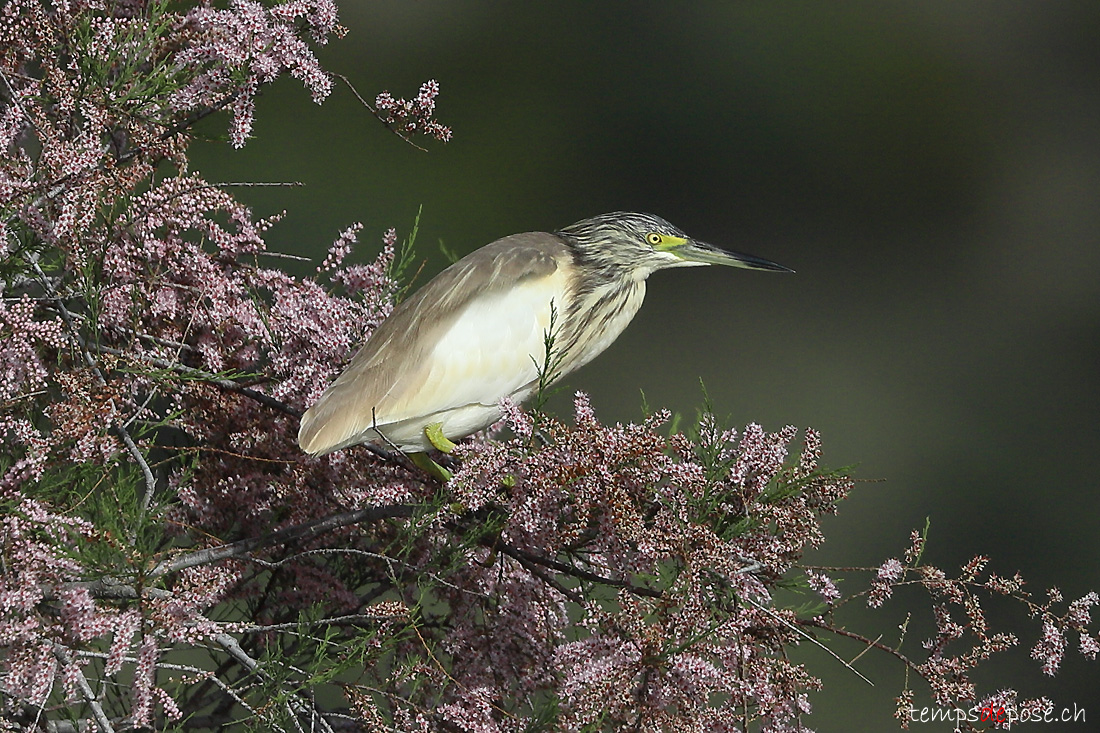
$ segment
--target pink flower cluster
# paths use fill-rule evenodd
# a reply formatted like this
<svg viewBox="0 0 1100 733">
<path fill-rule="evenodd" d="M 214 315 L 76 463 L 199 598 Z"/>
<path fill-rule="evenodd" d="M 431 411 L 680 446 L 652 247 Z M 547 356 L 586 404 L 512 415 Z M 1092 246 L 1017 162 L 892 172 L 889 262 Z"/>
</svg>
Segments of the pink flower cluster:
<svg viewBox="0 0 1100 733">
<path fill-rule="evenodd" d="M 226 192 L 185 171 L 188 125 L 226 105 L 234 112 L 234 143 L 244 143 L 258 87 L 285 72 L 302 80 L 318 102 L 328 94 L 331 84 L 307 46 L 339 32 L 335 5 L 325 0 L 293 0 L 270 7 L 246 0 L 176 12 L 165 3 L 15 0 L 0 9 L 0 643 L 3 644 L 3 717 L 40 716 L 54 689 L 64 692 L 57 705 L 80 698 L 94 719 L 105 720 L 126 710 L 126 695 L 89 698 L 86 678 L 114 678 L 127 666 L 131 681 L 120 687 L 116 678 L 108 688 L 128 693 L 132 725 L 148 725 L 159 714 L 176 717 L 180 708 L 166 692 L 162 660 L 176 648 L 218 647 L 250 660 L 224 632 L 235 627 L 214 620 L 230 604 L 263 597 L 270 603 L 252 621 L 291 619 L 319 602 L 340 610 L 357 608 L 356 579 L 311 550 L 357 545 L 354 529 L 300 541 L 298 558 L 282 556 L 274 583 L 229 559 L 174 566 L 168 560 L 186 550 L 263 535 L 348 508 L 422 498 L 428 490 L 404 469 L 382 465 L 363 454 L 307 462 L 296 447 L 297 416 L 320 393 L 354 348 L 388 314 L 397 285 L 389 276 L 397 235 L 391 229 L 373 263 L 349 264 L 359 224 L 341 234 L 317 278 L 297 279 L 270 265 L 263 232 L 278 219 L 257 219 Z"/>
<path fill-rule="evenodd" d="M 807 429 L 799 457 L 789 455 L 797 430 L 725 429 L 708 413 L 693 434 L 667 434 L 665 411 L 637 424 L 605 426 L 584 394 L 577 394 L 571 423 L 502 403 L 510 434 L 466 440 L 450 458 L 455 477 L 442 485 L 385 448 L 354 448 L 317 459 L 296 448 L 298 420 L 400 298 L 397 231 L 383 232 L 377 254 L 356 263 L 361 225 L 348 226 L 307 278 L 279 270 L 264 237 L 280 216 L 260 218 L 186 165 L 190 126 L 206 115 L 229 109 L 233 145 L 247 141 L 259 87 L 285 73 L 299 79 L 319 103 L 332 88 L 310 47 L 342 33 L 332 0 L 200 2 L 188 10 L 169 3 L 13 0 L 0 8 L 0 256 L 0 625 L 2 722 L 33 729 L 76 717 L 81 729 L 161 728 L 187 715 L 186 725 L 215 729 L 246 718 L 255 728 L 520 731 L 531 728 L 801 732 L 818 679 L 786 654 L 791 646 L 828 632 L 866 640 L 832 620 L 844 603 L 828 569 L 802 566 L 803 553 L 825 541 L 820 521 L 849 494 L 851 479 L 819 470 L 821 436 Z M 1090 628 L 1095 592 L 1067 605 L 1053 589 L 1044 603 L 1029 597 L 1019 576 L 997 577 L 979 555 L 954 577 L 920 562 L 925 537 L 915 532 L 903 557 L 882 563 L 864 596 L 877 607 L 907 584 L 931 594 L 936 631 L 919 661 L 892 650 L 946 704 L 978 698 L 970 670 L 1017 639 L 991 630 L 978 594 L 1003 594 L 1023 601 L 1044 629 L 1031 654 L 1053 675 L 1075 632 L 1084 655 L 1096 658 L 1100 642 Z M 451 135 L 434 117 L 439 85 L 430 80 L 411 101 L 379 94 L 374 112 L 399 134 Z M 811 618 L 777 605 L 775 591 L 803 573 L 827 610 Z M 1015 702 L 1014 690 L 989 698 Z"/>
<path fill-rule="evenodd" d="M 230 0 L 228 8 L 223 10 L 205 4 L 189 12 L 183 21 L 195 38 L 172 59 L 175 67 L 188 73 L 192 80 L 172 96 L 173 107 L 181 111 L 228 106 L 232 114 L 230 137 L 233 147 L 242 147 L 251 133 L 255 109 L 255 99 L 261 85 L 273 81 L 285 72 L 300 80 L 310 92 L 315 102 L 320 103 L 332 92 L 332 80 L 323 70 L 306 41 L 300 37 L 298 22 L 302 21 L 316 44 L 326 44 L 331 34 L 343 35 L 343 29 L 337 25 L 337 9 L 332 0 L 292 0 L 270 8 L 254 0 Z"/>
<path fill-rule="evenodd" d="M 832 511 L 851 487 L 848 478 L 826 478 L 817 473 L 818 436 L 809 430 L 802 458 L 794 467 L 784 467 L 793 428 L 770 434 L 751 424 L 742 435 L 717 428 L 712 418 L 704 419 L 700 441 L 658 432 L 668 413 L 659 413 L 641 425 L 604 426 L 596 418 L 586 395 L 577 394 L 573 428 L 543 415 L 539 423 L 546 446 L 533 444 L 529 417 L 510 404 L 504 409 L 518 436 L 509 441 L 460 445 L 461 468 L 448 487 L 463 506 L 454 523 L 476 513 L 500 517 L 496 538 L 472 556 L 457 590 L 446 596 L 457 617 L 477 619 L 476 623 L 455 629 L 444 643 L 456 662 L 451 708 L 468 717 L 476 709 L 466 692 L 492 686 L 508 699 L 532 699 L 552 688 L 570 730 L 596 723 L 655 730 L 677 725 L 730 727 L 748 710 L 776 730 L 800 730 L 799 716 L 808 711 L 806 692 L 817 687 L 817 680 L 777 651 L 798 641 L 795 616 L 768 608 L 770 581 L 786 574 L 807 548 L 821 541 L 819 514 Z M 613 605 L 596 602 L 600 586 L 617 590 Z M 568 642 L 569 630 L 579 624 L 585 631 L 582 639 Z M 478 723 L 485 729 L 498 718 L 488 709 Z"/>
<path fill-rule="evenodd" d="M 79 240 L 74 256 L 105 264 L 94 283 L 81 282 L 78 269 L 66 276 L 83 288 L 94 287 L 100 300 L 95 310 L 68 310 L 71 326 L 58 316 L 50 297 L 0 302 L 5 411 L 0 416 L 6 444 L 26 455 L 2 477 L 17 511 L 4 521 L 0 544 L 16 553 L 0 591 L 7 671 L 13 689 L 31 704 L 40 704 L 57 679 L 73 676 L 51 651 L 60 644 L 79 652 L 113 637 L 101 675 L 114 676 L 127 661 L 135 664 L 132 717 L 136 724 L 149 721 L 157 705 L 171 718 L 179 708 L 155 682 L 154 670 L 164 646 L 202 644 L 222 630 L 205 615 L 221 604 L 258 593 L 254 578 L 220 564 L 193 568 L 176 575 L 170 593 L 159 591 L 145 600 L 145 613 L 119 608 L 108 596 L 97 598 L 81 585 L 89 569 L 67 555 L 68 528 L 77 528 L 92 544 L 108 541 L 89 524 L 48 510 L 28 498 L 34 476 L 53 475 L 67 464 L 99 465 L 106 481 L 119 461 L 128 462 L 118 431 L 137 436 L 144 456 L 163 450 L 167 434 L 183 437 L 187 459 L 168 462 L 155 490 L 174 498 L 164 515 L 170 526 L 202 529 L 179 537 L 188 544 L 262 534 L 325 516 L 343 507 L 405 501 L 422 492 L 406 473 L 371 461 L 367 454 L 306 462 L 296 448 L 294 414 L 317 396 L 367 333 L 388 314 L 395 285 L 387 276 L 397 234 L 387 232 L 378 260 L 364 266 L 330 262 L 322 280 L 299 280 L 260 264 L 266 248 L 261 235 L 266 226 L 220 190 L 193 176 L 166 179 L 134 199 L 127 226 Z M 282 608 L 307 608 L 319 602 L 346 609 L 358 604 L 345 579 L 317 559 L 285 561 L 280 584 L 266 584 Z M 51 623 L 41 612 L 42 593 L 51 588 L 58 594 L 59 620 Z M 263 373 L 264 380 L 241 391 L 226 391 L 229 376 Z M 340 236 L 333 248 L 342 260 L 355 240 L 355 226 Z M 62 359 L 67 350 L 86 354 L 89 362 Z M 353 544 L 345 533 L 335 533 L 326 543 Z M 34 531 L 20 515 L 36 516 Z M 48 419 L 31 420 L 35 408 Z M 271 403 L 287 406 L 273 415 Z"/>
<path fill-rule="evenodd" d="M 91 524 L 79 518 L 58 513 L 46 503 L 29 497 L 22 491 L 25 485 L 34 481 L 36 472 L 30 461 L 20 460 L 8 468 L 0 479 L 0 505 L 5 508 L 0 520 L 0 541 L 4 563 L 0 579 L 0 648 L 4 649 L 4 687 L 8 695 L 20 696 L 33 705 L 43 705 L 59 676 L 66 674 L 55 653 L 55 645 L 70 640 L 85 640 L 110 631 L 111 623 L 96 619 L 78 590 L 62 596 L 62 610 L 57 620 L 41 614 L 40 608 L 49 593 L 81 577 L 85 570 L 79 558 L 66 551 L 78 538 L 90 539 L 96 531 Z"/>
<path fill-rule="evenodd" d="M 1100 640 L 1090 632 L 1091 608 L 1100 602 L 1100 597 L 1093 591 L 1074 601 L 1060 614 L 1056 607 L 1065 600 L 1057 588 L 1048 589 L 1046 602 L 1037 602 L 1025 588 L 1025 582 L 1018 573 L 1009 579 L 988 570 L 990 558 L 979 554 L 961 566 L 956 578 L 937 567 L 918 563 L 926 543 L 922 532 L 913 531 L 903 564 L 895 558 L 889 559 L 878 568 L 868 590 L 858 595 L 866 595 L 868 606 L 879 607 L 894 594 L 895 589 L 908 585 L 925 591 L 934 601 L 932 608 L 936 634 L 922 643 L 928 656 L 920 663 L 892 649 L 910 669 L 927 683 L 937 705 L 968 709 L 979 703 L 978 686 L 973 677 L 973 670 L 995 654 L 1018 646 L 1021 640 L 1013 633 L 993 631 L 981 597 L 994 595 L 1011 597 L 1027 607 L 1031 615 L 1042 620 L 1041 635 L 1031 650 L 1031 657 L 1039 661 L 1044 674 L 1055 675 L 1063 660 L 1068 646 L 1067 634 L 1071 631 L 1079 633 L 1079 653 L 1093 660 L 1100 649 Z M 1026 711 L 1036 712 L 1050 705 L 1049 701 L 1037 700 L 1017 702 L 1015 689 L 1006 688 L 995 695 L 984 698 L 979 706 L 1007 707 L 1017 716 Z M 907 688 L 898 699 L 898 717 L 904 728 L 909 726 L 904 712 L 913 701 L 912 690 Z M 996 721 L 995 727 L 1008 727 L 1011 720 Z M 862 640 L 870 646 L 880 646 L 869 639 Z M 861 637 L 845 631 L 843 635 Z"/>
<path fill-rule="evenodd" d="M 434 80 L 429 80 L 422 85 L 417 96 L 413 99 L 395 98 L 387 90 L 378 94 L 375 100 L 375 111 L 381 121 L 403 137 L 407 137 L 415 133 L 423 133 L 444 142 L 450 141 L 452 134 L 452 130 L 438 122 L 434 117 L 436 99 L 439 94 L 439 83 Z"/>
</svg>

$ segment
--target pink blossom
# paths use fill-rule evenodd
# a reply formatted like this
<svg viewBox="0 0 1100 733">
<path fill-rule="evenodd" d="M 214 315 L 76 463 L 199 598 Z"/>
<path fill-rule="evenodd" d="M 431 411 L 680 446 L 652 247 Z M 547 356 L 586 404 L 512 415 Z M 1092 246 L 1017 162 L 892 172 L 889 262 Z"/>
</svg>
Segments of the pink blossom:
<svg viewBox="0 0 1100 733">
<path fill-rule="evenodd" d="M 834 583 L 826 574 L 809 571 L 807 574 L 807 578 L 812 589 L 816 592 L 828 603 L 838 600 L 841 596 Z"/>
<path fill-rule="evenodd" d="M 452 130 L 434 119 L 435 104 L 439 93 L 439 83 L 434 80 L 429 80 L 422 85 L 417 96 L 411 100 L 396 98 L 387 91 L 380 92 L 375 99 L 376 112 L 382 121 L 400 134 L 407 136 L 417 132 L 426 134 L 443 142 L 449 141 L 452 136 Z"/>
<path fill-rule="evenodd" d="M 904 568 L 896 558 L 890 558 L 880 567 L 871 587 L 868 597 L 868 606 L 875 608 L 879 607 L 892 595 L 893 585 L 901 579 L 904 573 Z"/>
<path fill-rule="evenodd" d="M 1097 638 L 1085 632 L 1080 632 L 1079 645 L 1079 652 L 1090 659 L 1095 660 L 1100 652 L 1100 642 Z"/>
<path fill-rule="evenodd" d="M 303 19 L 314 42 L 323 44 L 336 29 L 336 8 L 329 0 L 287 2 L 269 9 L 252 0 L 232 0 L 225 11 L 204 5 L 189 12 L 185 21 L 197 32 L 196 40 L 190 47 L 176 54 L 174 60 L 179 69 L 192 71 L 195 75 L 192 81 L 173 95 L 173 106 L 179 111 L 228 103 L 232 114 L 231 141 L 235 148 L 243 146 L 251 132 L 256 96 L 261 84 L 270 83 L 284 72 L 303 82 L 317 104 L 323 101 L 332 90 L 332 81 L 324 71 L 306 42 L 299 37 L 295 24 Z M 247 74 L 244 83 L 237 80 L 238 73 Z"/>
<path fill-rule="evenodd" d="M 1064 655 L 1066 644 L 1064 633 L 1051 619 L 1044 619 L 1042 636 L 1031 650 L 1031 657 L 1042 663 L 1042 671 L 1048 675 L 1053 675 L 1057 672 Z"/>
<path fill-rule="evenodd" d="M 1081 598 L 1074 601 L 1070 604 L 1066 614 L 1066 623 L 1072 627 L 1080 629 L 1088 626 L 1091 622 L 1090 609 L 1094 606 L 1100 604 L 1100 596 L 1094 590 Z"/>
</svg>

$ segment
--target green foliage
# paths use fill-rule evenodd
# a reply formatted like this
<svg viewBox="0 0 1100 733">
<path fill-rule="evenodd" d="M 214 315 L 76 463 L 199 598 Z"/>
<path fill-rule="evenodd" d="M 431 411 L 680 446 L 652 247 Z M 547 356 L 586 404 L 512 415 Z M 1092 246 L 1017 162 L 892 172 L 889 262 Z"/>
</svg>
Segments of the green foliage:
<svg viewBox="0 0 1100 733">
<path fill-rule="evenodd" d="M 439 250 L 449 264 L 453 264 L 457 262 L 461 259 L 461 255 L 456 251 L 445 243 L 445 241 L 441 238 L 438 243 Z"/>
<path fill-rule="evenodd" d="M 89 14 L 81 14 L 71 36 L 74 42 L 73 59 L 79 70 L 78 77 L 81 81 L 80 96 L 93 95 L 101 105 L 117 114 L 158 121 L 165 113 L 164 104 L 170 94 L 181 87 L 187 80 L 187 71 L 172 62 L 166 45 L 167 33 L 179 19 L 168 13 L 169 0 L 152 0 L 144 9 L 143 15 L 126 24 L 111 24 L 114 34 L 107 40 L 103 36 L 104 25 L 95 21 L 102 20 Z"/>
<path fill-rule="evenodd" d="M 544 410 L 546 404 L 552 395 L 551 387 L 561 377 L 561 367 L 566 356 L 565 349 L 558 347 L 558 340 L 560 333 L 560 325 L 558 321 L 559 312 L 555 302 L 551 300 L 549 324 L 543 335 L 544 354 L 542 363 L 535 362 L 538 378 L 538 384 L 533 403 L 533 412 L 535 417 Z"/>
<path fill-rule="evenodd" d="M 72 544 L 61 548 L 64 553 L 87 568 L 90 578 L 112 575 L 131 579 L 140 575 L 150 559 L 165 546 L 166 519 L 158 510 L 149 511 L 143 510 L 146 488 L 142 471 L 135 465 L 121 462 L 105 466 L 89 462 L 55 464 L 44 471 L 38 483 L 40 491 L 38 497 L 66 515 L 80 517 L 94 524 L 95 532 L 89 537 L 74 533 Z"/>
<path fill-rule="evenodd" d="M 394 294 L 394 302 L 400 302 L 406 296 L 412 284 L 412 278 L 408 277 L 409 269 L 416 259 L 415 250 L 415 245 L 423 209 L 422 204 L 418 209 L 408 235 L 402 239 L 400 246 L 396 249 L 395 256 L 388 268 L 387 275 L 394 281 L 402 284 L 401 288 Z"/>
</svg>

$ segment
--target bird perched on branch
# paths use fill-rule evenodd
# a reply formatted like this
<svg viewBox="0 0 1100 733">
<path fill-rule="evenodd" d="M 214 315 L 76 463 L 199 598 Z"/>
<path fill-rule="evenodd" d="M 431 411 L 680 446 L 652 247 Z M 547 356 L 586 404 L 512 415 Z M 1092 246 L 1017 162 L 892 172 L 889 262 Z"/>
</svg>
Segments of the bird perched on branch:
<svg viewBox="0 0 1100 733">
<path fill-rule="evenodd" d="M 648 214 L 616 212 L 589 218 L 554 233 L 536 232 L 506 236 L 463 257 L 394 308 L 326 392 L 302 417 L 298 442 L 305 452 L 320 455 L 365 442 L 418 455 L 433 448 L 448 452 L 456 441 L 501 419 L 500 400 L 524 401 L 543 385 L 576 370 L 605 350 L 629 324 L 642 304 L 648 275 L 659 269 L 717 264 L 757 270 L 791 271 L 785 267 L 754 256 L 730 252 L 693 239 L 662 218 Z"/>
</svg>

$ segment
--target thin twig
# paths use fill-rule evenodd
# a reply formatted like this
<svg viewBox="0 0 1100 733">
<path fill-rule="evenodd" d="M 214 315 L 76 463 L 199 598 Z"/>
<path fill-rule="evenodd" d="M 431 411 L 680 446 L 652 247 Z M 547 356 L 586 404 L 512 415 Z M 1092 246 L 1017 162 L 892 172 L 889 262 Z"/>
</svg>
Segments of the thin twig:
<svg viewBox="0 0 1100 733">
<path fill-rule="evenodd" d="M 872 644 L 867 646 L 862 650 L 856 656 L 851 659 L 849 663 L 853 664 L 873 647 L 874 644 L 878 644 L 885 635 L 881 634 L 872 642 Z"/>
<path fill-rule="evenodd" d="M 228 684 L 211 671 L 190 665 L 184 665 L 157 661 L 157 668 L 190 673 L 210 682 L 221 689 L 225 694 L 248 711 L 253 716 L 259 718 L 260 713 L 254 708 Z M 195 725 L 195 718 L 188 718 L 189 724 L 196 728 L 208 727 Z M 130 663 L 136 662 L 135 658 L 126 658 Z M 105 658 L 109 655 L 101 653 L 97 655 Z"/>
<path fill-rule="evenodd" d="M 122 427 L 127 429 L 135 422 L 136 422 L 141 414 L 148 406 L 157 395 L 157 390 L 151 390 L 141 405 L 136 409 L 131 417 L 122 424 Z"/>
<path fill-rule="evenodd" d="M 42 285 L 46 292 L 53 300 L 74 342 L 81 346 L 80 351 L 84 361 L 95 376 L 100 386 L 104 388 L 108 386 L 107 380 L 92 354 L 82 346 L 84 340 L 80 335 L 72 314 L 47 278 L 37 262 L 31 262 L 31 266 L 41 280 Z M 142 516 L 147 512 L 155 492 L 156 480 L 144 456 L 122 423 L 114 419 L 110 422 L 112 429 L 121 440 L 129 453 L 142 472 L 146 489 L 142 501 Z"/>
<path fill-rule="evenodd" d="M 312 262 L 312 258 L 267 250 L 263 250 L 253 253 L 257 256 L 263 256 L 280 259 L 284 259 L 301 262 Z"/>
<path fill-rule="evenodd" d="M 364 443 L 359 445 L 364 448 L 376 456 L 393 465 L 410 470 L 414 470 L 410 463 L 399 457 L 405 455 L 402 453 L 394 453 L 383 448 L 373 443 Z"/>
<path fill-rule="evenodd" d="M 570 600 L 580 605 L 584 603 L 583 599 L 579 593 L 565 587 L 558 581 L 536 566 L 530 561 L 521 557 L 513 558 L 522 565 L 526 570 L 546 584 L 553 588 Z"/>
<path fill-rule="evenodd" d="M 358 622 L 383 622 L 401 618 L 400 616 L 386 615 L 351 614 L 337 617 L 328 617 L 309 622 L 297 622 L 281 624 L 257 625 L 246 627 L 239 629 L 239 633 L 264 633 L 274 631 L 293 631 L 305 627 L 315 627 L 346 624 L 354 624 Z"/>
<path fill-rule="evenodd" d="M 423 152 L 429 152 L 428 150 L 412 141 L 410 137 L 403 135 L 381 116 L 376 109 L 362 97 L 347 77 L 341 74 L 330 72 L 331 75 L 343 81 L 362 105 L 391 132 L 404 141 L 415 148 Z"/>
<path fill-rule="evenodd" d="M 900 651 L 876 640 L 872 640 L 857 633 L 826 624 L 816 619 L 799 621 L 803 625 L 808 626 L 830 632 L 834 634 L 847 637 L 856 640 L 869 647 L 873 647 L 886 652 L 896 657 L 908 667 L 915 671 L 923 677 L 920 667 Z"/>
<path fill-rule="evenodd" d="M 269 677 L 261 668 L 259 662 L 250 656 L 233 636 L 225 633 L 219 633 L 210 638 L 220 646 L 239 664 L 262 679 Z M 332 731 L 331 725 L 328 724 L 323 715 L 316 711 L 313 701 L 309 699 L 304 691 L 299 691 L 297 695 L 293 696 L 286 701 L 286 706 L 291 715 L 291 720 L 300 731 L 297 712 L 308 712 L 314 724 L 320 723 L 320 729 L 327 731 Z M 309 702 L 310 710 L 304 710 L 301 706 L 303 702 Z M 299 705 L 294 705 L 296 700 Z"/>
<path fill-rule="evenodd" d="M 80 668 L 76 666 L 67 649 L 56 644 L 53 648 L 53 655 L 64 665 L 74 671 L 78 688 L 92 712 L 100 733 L 114 733 L 114 729 Z"/>
<path fill-rule="evenodd" d="M 643 586 L 635 585 L 627 581 L 604 577 L 562 562 L 530 553 L 502 542 L 496 541 L 491 545 L 501 552 L 519 561 L 525 560 L 566 574 L 581 579 L 627 590 L 636 595 L 657 598 L 664 598 L 662 593 Z"/>
<path fill-rule="evenodd" d="M 41 137 L 41 134 L 37 127 L 34 120 L 31 116 L 24 108 L 19 99 L 18 95 L 12 86 L 5 71 L 0 68 L 0 80 L 2 80 L 10 96 L 11 102 L 27 121 L 31 128 Z M 36 78 L 34 81 L 38 81 Z"/>
<path fill-rule="evenodd" d="M 306 184 L 300 181 L 287 181 L 283 182 L 277 181 L 275 182 L 223 182 L 210 184 L 214 187 L 302 187 Z"/>
<path fill-rule="evenodd" d="M 307 550 L 287 556 L 275 561 L 270 561 L 257 558 L 250 558 L 250 562 L 269 568 L 277 568 L 302 557 L 317 555 L 355 555 L 380 560 L 386 564 L 390 579 L 396 582 L 398 578 L 395 566 L 399 566 L 413 571 L 420 571 L 427 577 L 440 585 L 455 591 L 476 597 L 485 600 L 490 600 L 490 595 L 471 590 L 446 580 L 434 573 L 426 572 L 406 562 L 382 554 L 356 548 L 336 547 Z"/>
<path fill-rule="evenodd" d="M 301 417 L 302 411 L 263 393 L 203 370 L 153 357 L 132 354 L 116 348 L 88 343 L 82 340 L 82 344 L 87 348 L 99 353 L 142 360 L 156 368 L 175 372 L 194 379 L 212 384 L 225 390 L 235 392 L 266 406 L 295 417 Z"/>
<path fill-rule="evenodd" d="M 823 650 L 833 657 L 857 676 L 868 684 L 873 687 L 874 683 L 831 649 L 820 641 L 782 617 L 771 609 L 747 597 L 743 597 L 747 602 L 770 616 Z"/>
<path fill-rule="evenodd" d="M 368 507 L 349 512 L 333 515 L 290 527 L 265 535 L 188 553 L 173 560 L 160 563 L 146 576 L 151 579 L 187 568 L 240 556 L 261 548 L 285 544 L 296 541 L 307 541 L 335 529 L 362 522 L 391 518 L 404 518 L 412 516 L 416 508 L 412 505 L 393 505 L 378 507 Z"/>
<path fill-rule="evenodd" d="M 372 406 L 372 428 L 382 441 L 392 448 L 392 452 L 374 443 L 370 442 L 360 444 L 369 451 L 395 465 L 422 473 L 425 471 L 414 464 L 405 452 L 390 440 L 387 436 L 377 428 L 376 408 Z"/>
<path fill-rule="evenodd" d="M 325 718 L 325 715 L 316 710 L 315 702 L 309 698 L 304 690 L 300 690 L 287 699 L 286 706 L 296 727 L 301 729 L 296 712 L 308 713 L 314 726 L 319 726 L 321 730 L 332 732 L 332 728 Z M 213 641 L 223 648 L 235 661 L 262 679 L 269 679 L 268 675 L 261 669 L 261 665 L 245 651 L 234 637 L 225 633 L 220 633 L 211 637 Z M 308 709 L 304 708 L 302 703 L 308 703 Z"/>
</svg>

